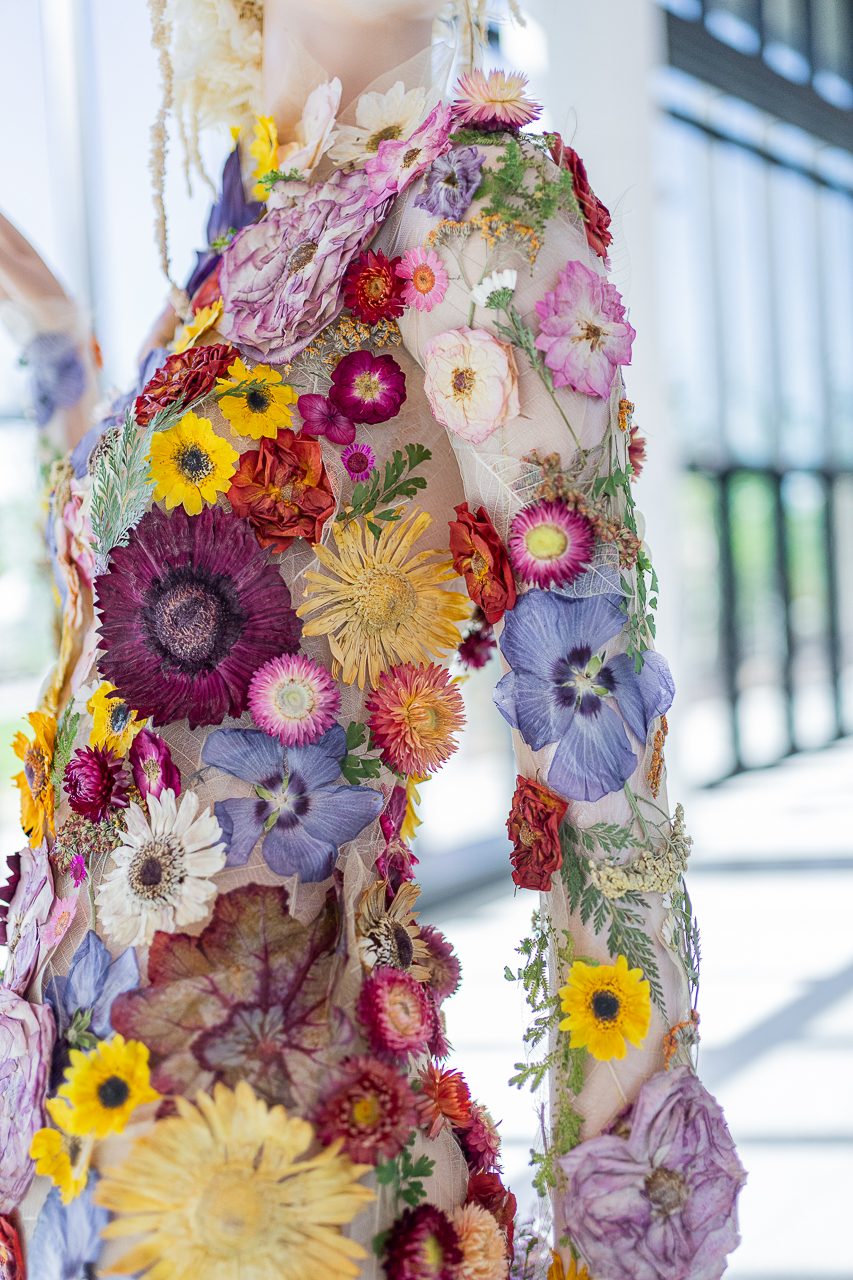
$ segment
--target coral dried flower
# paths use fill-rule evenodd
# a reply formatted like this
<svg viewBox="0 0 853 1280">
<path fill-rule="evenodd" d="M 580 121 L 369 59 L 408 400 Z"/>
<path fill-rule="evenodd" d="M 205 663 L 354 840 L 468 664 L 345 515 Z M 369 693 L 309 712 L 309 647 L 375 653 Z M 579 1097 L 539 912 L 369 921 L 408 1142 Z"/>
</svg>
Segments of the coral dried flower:
<svg viewBox="0 0 853 1280">
<path fill-rule="evenodd" d="M 516 589 L 511 566 L 507 552 L 485 508 L 480 506 L 474 514 L 465 502 L 455 507 L 457 519 L 449 522 L 450 536 L 450 549 L 456 571 L 464 577 L 470 598 L 480 608 L 488 623 L 493 624 L 500 620 L 506 610 L 513 608 L 516 601 Z"/>
<path fill-rule="evenodd" d="M 261 547 L 283 552 L 298 536 L 310 542 L 319 541 L 324 525 L 335 510 L 335 500 L 331 484 L 322 460 L 322 451 L 317 441 L 297 435 L 286 427 L 272 439 L 262 439 L 258 449 L 243 452 L 227 495 L 235 514 L 247 519 L 254 529 Z"/>
<path fill-rule="evenodd" d="M 470 1090 L 460 1071 L 440 1066 L 430 1061 L 419 1073 L 420 1090 L 417 1101 L 418 1114 L 420 1123 L 430 1139 L 435 1139 L 444 1128 L 467 1129 L 472 1121 L 472 1102 Z"/>
<path fill-rule="evenodd" d="M 457 748 L 453 735 L 464 725 L 464 706 L 459 689 L 446 670 L 433 664 L 417 666 L 407 663 L 396 666 L 384 674 L 365 704 L 371 731 L 384 761 L 398 773 L 409 775 L 430 773 L 444 763 Z"/>
<path fill-rule="evenodd" d="M 451 1220 L 456 1230 L 463 1259 L 460 1274 L 467 1280 L 505 1280 L 507 1273 L 507 1259 L 506 1240 L 500 1225 L 492 1214 L 480 1205 L 470 1203 L 458 1207 L 451 1213 Z"/>
<path fill-rule="evenodd" d="M 542 784 L 518 775 L 509 816 L 506 824 L 509 837 L 513 844 L 511 860 L 513 866 L 512 879 L 518 887 L 547 892 L 551 889 L 551 877 L 558 872 L 562 864 L 562 855 L 559 828 L 568 808 L 567 801 Z"/>
</svg>

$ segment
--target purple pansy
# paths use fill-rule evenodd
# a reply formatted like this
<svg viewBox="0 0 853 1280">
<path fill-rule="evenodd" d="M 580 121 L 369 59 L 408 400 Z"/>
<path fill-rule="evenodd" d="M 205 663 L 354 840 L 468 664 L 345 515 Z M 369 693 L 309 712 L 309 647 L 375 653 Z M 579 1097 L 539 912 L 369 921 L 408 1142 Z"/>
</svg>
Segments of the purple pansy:
<svg viewBox="0 0 853 1280">
<path fill-rule="evenodd" d="M 356 428 L 353 422 L 326 396 L 314 392 L 298 396 L 297 408 L 303 420 L 302 434 L 318 437 L 325 436 L 331 443 L 343 445 L 351 444 L 355 440 Z"/>
<path fill-rule="evenodd" d="M 437 217 L 460 221 L 465 217 L 480 184 L 484 156 L 476 146 L 455 147 L 434 161 L 426 175 L 423 189 L 414 201 L 414 205 Z"/>
<path fill-rule="evenodd" d="M 74 407 L 84 394 L 86 383 L 86 372 L 75 342 L 68 335 L 61 332 L 47 332 L 36 335 L 23 350 L 20 362 L 28 368 L 30 389 L 37 425 L 44 428 L 58 409 Z"/>
<path fill-rule="evenodd" d="M 624 727 L 644 746 L 651 722 L 670 708 L 675 689 L 667 663 L 660 655 L 648 650 L 639 674 L 627 654 L 601 655 L 602 647 L 621 633 L 626 619 L 614 595 L 575 599 L 535 588 L 521 597 L 513 610 L 507 612 L 500 644 L 511 670 L 496 686 L 495 702 L 504 717 L 534 750 L 557 743 L 547 782 L 568 799 L 594 801 L 620 788 L 637 767 L 637 758 L 629 743 Z"/>
<path fill-rule="evenodd" d="M 688 1066 L 653 1075 L 641 1087 L 631 1111 L 613 1126 L 614 1131 L 583 1142 L 559 1161 L 567 1181 L 561 1204 L 563 1223 L 594 1275 L 607 1275 L 608 1280 L 719 1280 L 726 1268 L 726 1256 L 739 1242 L 735 1202 L 746 1177 L 720 1108 Z"/>
<path fill-rule="evenodd" d="M 5 931 L 9 954 L 1 985 L 19 994 L 25 992 L 35 970 L 39 953 L 41 927 L 47 920 L 54 902 L 54 886 L 46 845 L 42 844 L 34 849 L 27 846 L 17 855 L 19 873 L 15 891 L 10 900 L 5 917 Z"/>
<path fill-rule="evenodd" d="M 55 1034 L 54 1017 L 49 1007 L 29 1003 L 11 990 L 0 988 L 0 1213 L 9 1214 L 23 1199 L 33 1178 L 34 1166 L 28 1154 L 32 1136 L 43 1125 L 43 1106 L 48 1080 L 48 1071 Z M 41 1273 L 34 1269 L 33 1275 L 41 1277 Z"/>
<path fill-rule="evenodd" d="M 94 1204 L 93 1191 L 97 1181 L 96 1175 L 90 1174 L 88 1184 L 81 1194 L 65 1206 L 57 1188 L 52 1189 L 41 1210 L 28 1251 L 29 1272 L 40 1280 L 82 1280 L 95 1274 L 94 1265 L 98 1260 L 102 1247 L 101 1233 L 109 1219 L 109 1211 Z M 122 1276 L 114 1276 L 112 1280 L 123 1280 Z"/>
<path fill-rule="evenodd" d="M 214 809 L 229 851 L 226 865 L 245 865 L 257 841 L 263 836 L 263 856 L 270 869 L 282 876 L 297 875 L 304 881 L 321 881 L 331 874 L 339 846 L 355 838 L 378 815 L 383 806 L 383 795 L 368 788 L 337 784 L 347 747 L 345 731 L 337 724 L 312 745 L 289 749 L 259 730 L 219 729 L 207 737 L 202 754 L 202 761 L 254 785 L 255 796 L 218 801 Z"/>
<path fill-rule="evenodd" d="M 223 168 L 221 192 L 211 208 L 206 229 L 208 247 L 205 251 L 197 253 L 196 265 L 185 287 L 188 296 L 192 297 L 214 270 L 221 257 L 221 250 L 211 247 L 229 235 L 256 221 L 263 210 L 263 203 L 246 200 L 242 176 L 239 143 L 230 153 Z"/>
</svg>

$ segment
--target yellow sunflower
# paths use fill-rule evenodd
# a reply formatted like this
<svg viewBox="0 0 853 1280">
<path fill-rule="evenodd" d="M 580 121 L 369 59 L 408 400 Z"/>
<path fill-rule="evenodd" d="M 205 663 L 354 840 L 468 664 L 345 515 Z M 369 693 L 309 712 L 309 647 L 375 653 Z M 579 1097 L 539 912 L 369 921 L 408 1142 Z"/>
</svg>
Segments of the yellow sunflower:
<svg viewBox="0 0 853 1280">
<path fill-rule="evenodd" d="M 222 315 L 224 304 L 221 296 L 208 306 L 200 308 L 195 314 L 192 321 L 181 328 L 177 337 L 174 347 L 174 353 L 179 354 L 194 346 L 198 338 L 214 329 Z"/>
<path fill-rule="evenodd" d="M 103 681 L 87 703 L 87 708 L 94 720 L 89 740 L 89 746 L 107 747 L 120 756 L 124 756 L 145 723 L 118 693 L 113 685 Z"/>
<path fill-rule="evenodd" d="M 421 663 L 457 648 L 460 639 L 459 624 L 471 614 L 468 596 L 442 588 L 456 576 L 448 554 L 431 547 L 412 555 L 413 546 L 432 523 L 428 513 L 415 511 L 407 517 L 387 524 L 376 539 L 360 518 L 333 525 L 337 551 L 319 544 L 313 548 L 324 572 L 310 570 L 305 573 L 306 598 L 297 611 L 299 617 L 312 619 L 303 627 L 305 636 L 327 635 L 332 654 L 334 674 L 363 689 L 366 677 L 374 687 L 382 673 L 401 662 Z"/>
<path fill-rule="evenodd" d="M 38 1130 L 33 1136 L 29 1154 L 35 1162 L 35 1171 L 37 1175 L 48 1177 L 59 1190 L 63 1204 L 67 1205 L 80 1194 L 86 1185 L 95 1141 L 94 1136 L 82 1137 L 70 1133 L 66 1127 L 71 1113 L 67 1103 L 57 1098 L 46 1100 L 45 1107 L 57 1128 L 47 1127 Z"/>
<path fill-rule="evenodd" d="M 65 1082 L 57 1092 L 70 1106 L 70 1114 L 64 1117 L 64 1126 L 67 1133 L 80 1136 L 89 1134 L 101 1139 L 111 1133 L 122 1133 L 136 1107 L 158 1100 L 160 1096 L 150 1085 L 149 1054 L 148 1047 L 137 1041 L 126 1041 L 118 1033 L 112 1040 L 99 1042 L 95 1049 L 85 1053 L 76 1049 L 70 1050 L 70 1065 L 65 1072 Z"/>
<path fill-rule="evenodd" d="M 249 147 L 249 154 L 257 162 L 253 175 L 257 181 L 252 192 L 252 198 L 257 201 L 267 201 L 269 194 L 269 187 L 259 181 L 262 177 L 278 168 L 278 152 L 279 146 L 276 122 L 272 116 L 256 116 L 254 126 L 254 139 Z"/>
<path fill-rule="evenodd" d="M 572 964 L 566 985 L 559 990 L 562 1011 L 568 1016 L 559 1023 L 559 1029 L 569 1031 L 572 1048 L 586 1047 L 594 1058 L 601 1061 L 625 1058 L 626 1042 L 638 1047 L 648 1033 L 651 1017 L 650 988 L 640 968 L 629 969 L 625 955 L 619 955 L 614 965 L 591 965 L 579 960 Z"/>
<path fill-rule="evenodd" d="M 292 411 L 290 407 L 297 399 L 297 394 L 291 386 L 283 383 L 281 373 L 267 365 L 259 364 L 250 370 L 238 357 L 228 368 L 229 378 L 217 380 L 217 389 L 220 394 L 219 405 L 221 412 L 236 433 L 258 440 L 264 437 L 275 438 L 279 430 L 292 425 Z M 229 393 L 229 389 L 248 381 L 262 385 Z"/>
<path fill-rule="evenodd" d="M 225 439 L 216 435 L 210 420 L 188 411 L 171 429 L 153 434 L 149 454 L 151 478 L 156 482 L 154 497 L 164 501 L 168 510 L 180 504 L 189 515 L 198 515 L 204 503 L 215 503 L 219 494 L 227 491 L 237 467 L 238 453 Z"/>
<path fill-rule="evenodd" d="M 140 1237 L 116 1264 L 115 1272 L 140 1273 L 148 1280 L 230 1280 L 241 1275 L 257 1280 L 300 1280 L 309 1275 L 331 1280 L 358 1276 L 365 1249 L 340 1231 L 375 1197 L 358 1179 L 369 1167 L 354 1164 L 340 1152 L 340 1142 L 307 1155 L 314 1141 L 313 1125 L 278 1106 L 268 1107 L 243 1080 L 232 1090 L 218 1083 L 212 1097 L 199 1092 L 194 1105 L 182 1097 L 174 1099 L 178 1115 L 157 1121 L 151 1132 L 137 1140 L 125 1162 L 102 1175 L 94 1199 L 115 1215 L 102 1234 L 107 1238 Z"/>
<path fill-rule="evenodd" d="M 12 744 L 15 755 L 23 762 L 24 769 L 13 778 L 20 791 L 22 827 L 29 837 L 31 847 L 37 847 L 49 835 L 54 835 L 54 790 L 50 775 L 57 727 L 55 717 L 40 712 L 33 712 L 26 717 L 35 735 L 31 742 L 22 731 L 16 733 Z"/>
</svg>

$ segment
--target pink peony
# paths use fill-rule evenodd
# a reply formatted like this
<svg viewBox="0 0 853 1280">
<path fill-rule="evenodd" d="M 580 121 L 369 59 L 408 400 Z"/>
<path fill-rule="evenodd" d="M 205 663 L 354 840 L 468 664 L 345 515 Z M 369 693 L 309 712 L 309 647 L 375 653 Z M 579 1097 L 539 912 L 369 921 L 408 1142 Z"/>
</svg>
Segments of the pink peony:
<svg viewBox="0 0 853 1280">
<path fill-rule="evenodd" d="M 425 347 L 425 390 L 435 418 L 452 432 L 471 444 L 482 443 L 498 428 L 519 415 L 519 404 L 515 358 L 512 349 L 484 330 L 462 327 L 434 336 Z"/>
<path fill-rule="evenodd" d="M 374 1051 L 396 1057 L 424 1053 L 435 1034 L 436 1016 L 434 1005 L 424 987 L 406 972 L 384 966 L 376 966 L 365 980 L 358 999 L 357 1014 L 364 1028 L 369 1042 Z"/>
<path fill-rule="evenodd" d="M 0 1213 L 9 1214 L 22 1200 L 32 1180 L 34 1167 L 28 1153 L 32 1136 L 43 1125 L 43 1106 L 55 1033 L 54 1017 L 49 1006 L 31 1004 L 4 987 L 0 987 Z"/>
<path fill-rule="evenodd" d="M 398 194 L 416 178 L 422 175 L 437 157 L 450 148 L 449 136 L 451 125 L 451 107 L 439 103 L 430 113 L 419 128 L 408 139 L 386 139 L 380 142 L 377 152 L 366 161 L 364 170 L 375 201 L 383 201 Z"/>
<path fill-rule="evenodd" d="M 613 384 L 617 366 L 630 364 L 635 331 L 626 320 L 621 297 L 612 284 L 579 261 L 569 261 L 560 274 L 556 288 L 535 305 L 541 326 L 535 344 L 544 354 L 545 364 L 552 373 L 554 384 L 557 388 L 568 386 L 584 395 L 607 397 Z"/>
</svg>

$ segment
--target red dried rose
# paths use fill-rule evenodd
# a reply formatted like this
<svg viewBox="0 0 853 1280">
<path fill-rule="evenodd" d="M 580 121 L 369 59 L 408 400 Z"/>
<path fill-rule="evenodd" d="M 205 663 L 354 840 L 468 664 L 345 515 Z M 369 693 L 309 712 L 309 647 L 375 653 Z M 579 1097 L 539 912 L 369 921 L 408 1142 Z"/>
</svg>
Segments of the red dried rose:
<svg viewBox="0 0 853 1280">
<path fill-rule="evenodd" d="M 519 887 L 548 892 L 551 888 L 551 878 L 562 866 L 562 855 L 559 834 L 559 825 L 567 810 L 567 802 L 548 788 L 532 780 L 518 776 L 510 813 L 506 825 L 513 848 L 510 858 L 513 866 L 512 879 Z"/>
<path fill-rule="evenodd" d="M 249 521 L 261 547 L 284 551 L 297 536 L 313 542 L 319 541 L 324 524 L 334 512 L 335 501 L 330 480 L 323 465 L 320 445 L 316 440 L 299 436 L 289 429 L 282 429 L 275 438 L 263 438 L 258 449 L 243 453 L 227 496 L 235 513 Z"/>
<path fill-rule="evenodd" d="M 154 374 L 135 401 L 135 414 L 137 423 L 142 426 L 147 425 L 156 413 L 169 407 L 179 400 L 186 404 L 212 391 L 218 378 L 225 375 L 229 366 L 237 356 L 237 351 L 230 344 L 219 343 L 193 347 L 181 353 L 172 354 Z"/>
<path fill-rule="evenodd" d="M 26 1274 L 24 1261 L 18 1232 L 10 1217 L 0 1216 L 0 1280 L 25 1280 Z"/>
<path fill-rule="evenodd" d="M 451 552 L 456 572 L 464 576 L 469 596 L 482 611 L 487 621 L 492 625 L 500 620 L 506 610 L 514 606 L 517 594 L 510 562 L 505 548 L 485 509 L 481 506 L 474 515 L 465 502 L 455 507 L 457 519 L 449 522 Z"/>
<path fill-rule="evenodd" d="M 574 149 L 565 145 L 559 133 L 549 135 L 551 158 L 561 167 L 571 173 L 574 193 L 583 215 L 588 244 L 601 259 L 606 259 L 608 248 L 612 242 L 612 235 L 610 231 L 611 216 L 607 208 L 594 193 L 589 183 L 584 162 Z"/>
<path fill-rule="evenodd" d="M 402 260 L 398 257 L 390 259 L 382 252 L 367 251 L 358 255 L 350 264 L 344 276 L 344 303 L 358 319 L 367 324 L 374 325 L 384 319 L 391 319 L 401 315 L 405 306 L 402 296 L 406 281 L 396 274 L 396 266 Z"/>
<path fill-rule="evenodd" d="M 469 1177 L 466 1202 L 478 1204 L 493 1215 L 506 1236 L 508 1257 L 512 1257 L 514 1236 L 514 1223 L 517 1210 L 517 1200 L 513 1193 L 503 1185 L 498 1173 L 476 1173 Z"/>
</svg>

